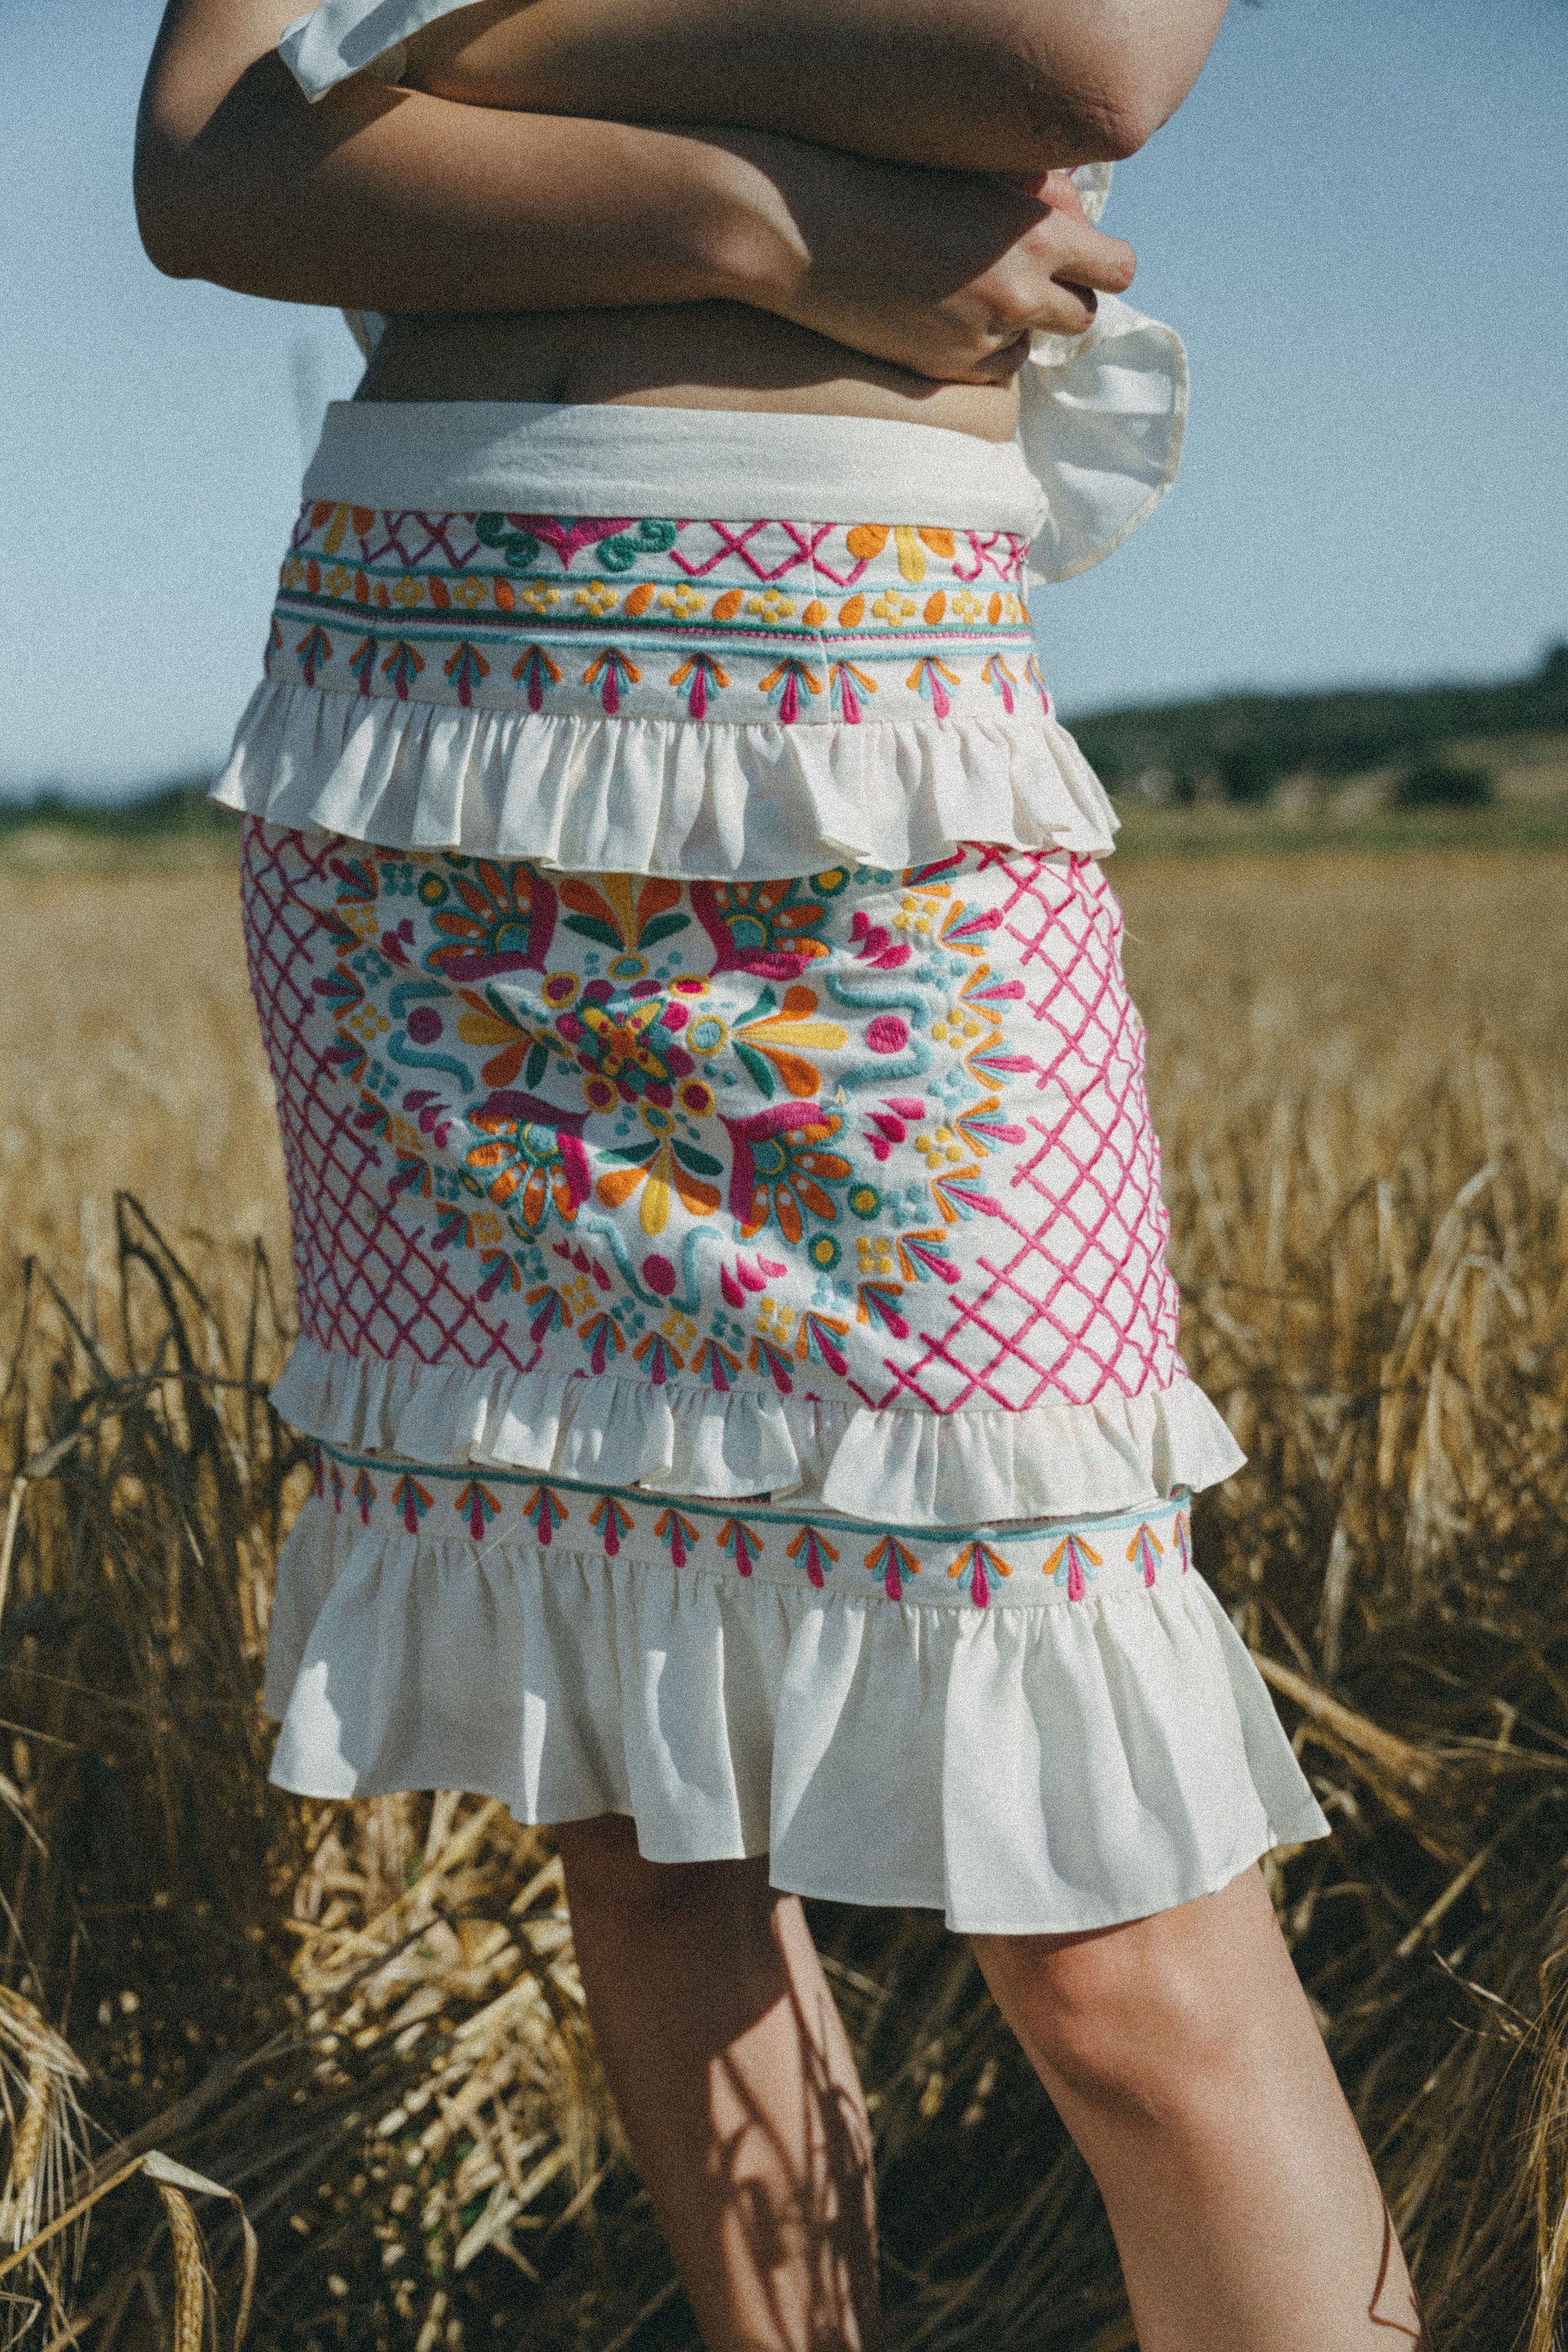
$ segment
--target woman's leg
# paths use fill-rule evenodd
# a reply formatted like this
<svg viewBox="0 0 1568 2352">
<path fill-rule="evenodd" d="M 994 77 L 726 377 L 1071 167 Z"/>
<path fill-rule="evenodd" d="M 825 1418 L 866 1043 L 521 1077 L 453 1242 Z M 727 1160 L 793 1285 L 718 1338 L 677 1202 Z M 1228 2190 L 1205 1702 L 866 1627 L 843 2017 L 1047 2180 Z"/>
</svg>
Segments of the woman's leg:
<svg viewBox="0 0 1568 2352">
<path fill-rule="evenodd" d="M 855 2063 L 797 1899 L 769 1888 L 766 1860 L 663 1866 L 642 1860 L 629 1819 L 605 1816 L 558 1829 L 577 1952 L 598 2051 L 636 2158 L 679 2266 L 709 2352 L 874 2352 L 879 2342 L 871 2140 Z"/>
<path fill-rule="evenodd" d="M 1249 1869 L 1221 1892 L 1121 1927 L 1073 1937 L 977 1937 L 973 1945 L 986 1980 L 1099 2181 L 1121 2256 L 1142 2352 L 1404 2352 L 1429 2345 L 1381 2191 L 1279 1930 L 1259 1872 Z"/>
</svg>

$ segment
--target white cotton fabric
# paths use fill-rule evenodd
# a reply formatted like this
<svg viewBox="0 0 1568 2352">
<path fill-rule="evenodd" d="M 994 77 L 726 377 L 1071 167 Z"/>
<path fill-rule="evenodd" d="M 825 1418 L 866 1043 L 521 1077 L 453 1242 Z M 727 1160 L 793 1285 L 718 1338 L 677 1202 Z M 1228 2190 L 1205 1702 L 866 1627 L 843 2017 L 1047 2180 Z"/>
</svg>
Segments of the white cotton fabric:
<svg viewBox="0 0 1568 2352">
<path fill-rule="evenodd" d="M 331 1446 L 408 1461 L 529 1470 L 564 1479 L 701 1497 L 788 1496 L 853 1515 L 875 1496 L 878 1515 L 895 1526 L 939 1526 L 1144 1508 L 1184 1489 L 1197 1492 L 1231 1475 L 1246 1460 L 1215 1405 L 1191 1380 L 1087 1403 L 946 1412 L 857 1408 L 766 1391 L 679 1391 L 637 1378 L 504 1372 L 348 1354 L 301 1337 L 271 1395 L 276 1411 L 295 1427 Z"/>
<path fill-rule="evenodd" d="M 380 845 L 531 859 L 552 869 L 729 879 L 764 878 L 819 871 L 843 861 L 900 871 L 944 856 L 959 839 L 1104 856 L 1121 821 L 1070 733 L 1038 709 L 1011 724 L 983 716 L 866 722 L 858 727 L 559 716 L 324 693 L 281 676 L 258 685 L 211 795 L 221 804 L 282 827 L 334 832 Z"/>
<path fill-rule="evenodd" d="M 1322 1835 L 1326 1828 L 1245 1647 L 1196 1572 L 1142 1590 L 986 1609 L 832 1596 L 629 1556 L 370 1531 L 313 1499 L 284 1549 L 268 1664 L 268 1707 L 283 1720 L 271 1777 L 285 1789 L 342 1800 L 416 1788 L 457 1787 L 500 1798 L 520 1821 L 560 1822 L 615 1811 L 633 1817 L 642 1854 L 667 1864 L 768 1854 L 773 1885 L 806 1896 L 942 1909 L 951 1928 L 975 1933 L 1068 1932 L 1147 1915 L 1218 1889 L 1270 1847 Z"/>
<path fill-rule="evenodd" d="M 922 524 L 1033 535 L 1043 515 L 1042 493 L 1017 445 L 925 425 L 854 416 L 608 404 L 349 401 L 331 403 L 302 485 L 303 498 L 423 511 L 505 510 L 590 515 L 652 515 L 750 520 L 762 515 L 850 523 L 909 519 Z"/>
</svg>

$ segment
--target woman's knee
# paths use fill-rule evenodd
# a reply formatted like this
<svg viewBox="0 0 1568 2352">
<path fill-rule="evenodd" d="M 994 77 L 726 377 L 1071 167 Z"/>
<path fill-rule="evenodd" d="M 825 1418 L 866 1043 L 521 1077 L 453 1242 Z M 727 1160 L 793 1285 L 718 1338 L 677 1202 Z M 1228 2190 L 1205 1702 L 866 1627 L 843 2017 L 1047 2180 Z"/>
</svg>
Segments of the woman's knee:
<svg viewBox="0 0 1568 2352">
<path fill-rule="evenodd" d="M 1102 2109 L 1173 2119 L 1233 2091 L 1248 2043 L 1249 1944 L 1257 1923 L 1248 1916 L 1238 1944 L 1212 1933 L 1215 1922 L 1182 1909 L 1077 1937 L 1007 1937 L 976 1939 L 977 1956 L 999 2005 L 1045 2080 Z"/>
</svg>

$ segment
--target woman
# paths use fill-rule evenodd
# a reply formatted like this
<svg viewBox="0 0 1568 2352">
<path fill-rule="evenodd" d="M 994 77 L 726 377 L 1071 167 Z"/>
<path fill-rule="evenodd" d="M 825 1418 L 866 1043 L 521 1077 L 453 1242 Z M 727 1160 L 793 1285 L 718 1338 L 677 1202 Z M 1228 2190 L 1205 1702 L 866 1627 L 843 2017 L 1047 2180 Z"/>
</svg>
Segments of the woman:
<svg viewBox="0 0 1568 2352">
<path fill-rule="evenodd" d="M 1132 257 L 1093 226 L 1110 159 L 1132 152 L 1187 91 L 1219 21 L 1215 0 L 1021 11 L 948 0 L 650 0 L 625 16 L 597 0 L 331 0 L 295 24 L 264 0 L 173 0 L 147 84 L 137 188 L 148 251 L 165 270 L 353 311 L 372 360 L 357 399 L 331 410 L 284 568 L 267 663 L 219 793 L 246 812 L 247 931 L 288 1146 L 302 1333 L 278 1402 L 319 1443 L 320 1481 L 282 1561 L 269 1671 L 283 1785 L 331 1796 L 440 1784 L 489 1790 L 558 1831 L 597 2047 L 710 2347 L 877 2342 L 870 2140 L 854 2070 L 798 1897 L 938 1905 L 961 1932 L 1103 2189 L 1146 2352 L 1317 2352 L 1425 2338 L 1386 2210 L 1252 1864 L 1268 1846 L 1324 1830 L 1250 1663 L 1187 1558 L 1186 1495 L 1235 1467 L 1235 1447 L 1180 1366 L 1140 1041 L 1100 866 L 1115 819 L 1037 682 L 1022 568 L 1065 578 L 1118 545 L 1169 486 L 1185 404 L 1180 345 L 1121 303 Z"/>
</svg>

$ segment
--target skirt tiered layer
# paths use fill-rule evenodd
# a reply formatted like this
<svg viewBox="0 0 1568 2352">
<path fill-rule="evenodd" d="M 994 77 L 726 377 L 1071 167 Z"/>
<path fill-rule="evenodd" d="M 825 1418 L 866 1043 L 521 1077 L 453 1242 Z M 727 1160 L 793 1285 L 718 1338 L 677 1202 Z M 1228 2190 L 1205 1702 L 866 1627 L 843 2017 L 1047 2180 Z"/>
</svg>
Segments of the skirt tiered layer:
<svg viewBox="0 0 1568 2352">
<path fill-rule="evenodd" d="M 664 1863 L 731 1859 L 768 1852 L 773 1884 L 803 1895 L 941 1909 L 953 1929 L 992 1933 L 1081 1930 L 1157 1911 L 1219 1888 L 1269 1847 L 1321 1835 L 1324 1825 L 1247 1651 L 1189 1558 L 1184 1503 L 1118 1517 L 933 1531 L 763 1504 L 716 1506 L 384 1463 L 323 1451 L 321 1484 L 284 1552 L 268 1668 L 269 1706 L 284 1719 L 273 1777 L 287 1788 L 342 1799 L 411 1788 L 459 1787 L 501 1798 L 520 1821 L 560 1822 L 615 1811 L 633 1818 L 643 1854 Z"/>
<path fill-rule="evenodd" d="M 1115 817 L 1044 691 L 1024 595 L 1027 516 L 943 508 L 931 482 L 910 484 L 912 520 L 696 519 L 679 467 L 591 512 L 530 467 L 565 425 L 533 413 L 481 438 L 489 470 L 413 494 L 406 460 L 441 424 L 389 409 L 341 420 L 285 556 L 267 662 L 219 794 L 245 811 L 243 904 L 251 969 L 283 1125 L 301 1335 L 275 1402 L 318 1446 L 319 1482 L 283 1552 L 268 1669 L 282 1785 L 328 1799 L 452 1785 L 497 1795 L 529 1822 L 626 1813 L 650 1858 L 690 1862 L 768 1853 L 778 1886 L 855 1902 L 929 1906 L 973 1932 L 1072 1932 L 1158 1911 L 1218 1888 L 1266 1849 L 1325 1829 L 1247 1650 L 1189 1558 L 1187 1499 L 1240 1462 L 1222 1417 L 1185 1376 L 1139 1020 L 1121 971 L 1120 911 L 1098 863 Z"/>
</svg>

